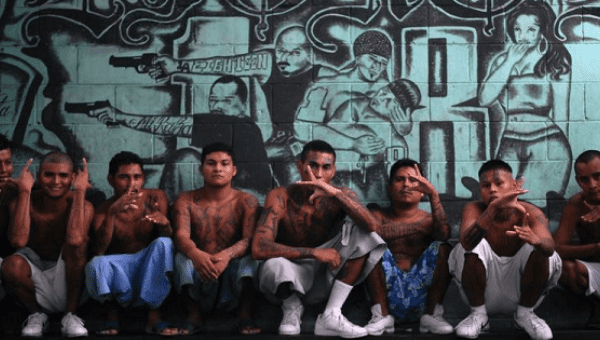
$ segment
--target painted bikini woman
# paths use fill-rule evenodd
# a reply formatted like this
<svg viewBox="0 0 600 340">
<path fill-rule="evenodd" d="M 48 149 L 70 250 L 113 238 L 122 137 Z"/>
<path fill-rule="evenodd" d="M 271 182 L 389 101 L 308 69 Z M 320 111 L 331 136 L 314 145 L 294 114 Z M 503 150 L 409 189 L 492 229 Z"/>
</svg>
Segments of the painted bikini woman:
<svg viewBox="0 0 600 340">
<path fill-rule="evenodd" d="M 553 191 L 563 196 L 569 180 L 572 157 L 571 149 L 568 140 L 569 101 L 571 74 L 571 56 L 563 44 L 557 40 L 553 32 L 553 27 L 556 17 L 551 7 L 546 2 L 526 0 L 521 3 L 507 16 L 506 27 L 509 38 L 503 51 L 493 58 L 486 77 L 481 85 L 478 96 L 480 104 L 490 108 L 490 121 L 499 120 L 500 124 L 497 136 L 501 135 L 497 152 L 491 151 L 497 158 L 518 165 L 517 176 L 526 178 L 529 193 L 523 198 L 530 199 L 546 199 L 546 192 Z M 494 112 L 498 117 L 494 119 Z"/>
</svg>

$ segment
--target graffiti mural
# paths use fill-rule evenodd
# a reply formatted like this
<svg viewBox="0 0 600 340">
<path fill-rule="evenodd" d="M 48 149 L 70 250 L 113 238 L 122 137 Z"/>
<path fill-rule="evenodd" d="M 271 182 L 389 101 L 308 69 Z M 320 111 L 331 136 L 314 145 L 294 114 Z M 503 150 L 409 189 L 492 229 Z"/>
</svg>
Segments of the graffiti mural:
<svg viewBox="0 0 600 340">
<path fill-rule="evenodd" d="M 426 175 L 438 187 L 456 233 L 462 204 L 477 197 L 477 169 L 487 159 L 498 158 L 508 161 L 529 191 L 523 198 L 545 208 L 554 225 L 566 199 L 578 190 L 571 171 L 573 158 L 586 149 L 600 149 L 600 139 L 594 137 L 600 124 L 597 60 L 600 56 L 600 1 L 475 0 L 333 0 L 321 3 L 303 0 L 57 0 L 7 0 L 0 3 L 0 130 L 15 143 L 17 165 L 55 149 L 67 152 L 76 160 L 87 157 L 93 189 L 89 196 L 96 204 L 112 194 L 105 179 L 110 158 L 121 149 L 136 152 L 148 163 L 147 185 L 163 188 L 172 202 L 179 193 L 203 184 L 197 170 L 203 145 L 218 140 L 233 145 L 239 170 L 234 185 L 263 199 L 270 188 L 299 180 L 295 160 L 306 141 L 324 139 L 337 149 L 337 183 L 351 186 L 365 203 L 385 201 L 389 167 L 397 160 L 408 156 L 421 162 Z"/>
</svg>

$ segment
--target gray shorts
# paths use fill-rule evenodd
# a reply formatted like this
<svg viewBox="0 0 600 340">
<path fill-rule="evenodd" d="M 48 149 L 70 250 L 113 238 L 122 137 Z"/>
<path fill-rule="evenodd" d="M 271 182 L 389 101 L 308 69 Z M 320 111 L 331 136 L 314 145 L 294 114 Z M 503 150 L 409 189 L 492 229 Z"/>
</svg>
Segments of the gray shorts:
<svg viewBox="0 0 600 340">
<path fill-rule="evenodd" d="M 349 232 L 342 243 L 343 233 L 342 232 L 318 248 L 336 248 L 342 257 L 341 265 L 335 270 L 330 270 L 329 266 L 313 259 L 289 260 L 282 257 L 274 258 L 264 261 L 259 273 L 260 291 L 273 301 L 277 301 L 275 295 L 280 284 L 285 283 L 291 283 L 291 289 L 301 295 L 304 302 L 310 304 L 318 303 L 328 299 L 332 285 L 338 272 L 347 260 L 367 256 L 366 262 L 356 284 L 364 281 L 370 272 L 380 260 L 386 248 L 386 243 L 377 233 L 365 231 L 348 219 L 344 227 Z"/>
</svg>

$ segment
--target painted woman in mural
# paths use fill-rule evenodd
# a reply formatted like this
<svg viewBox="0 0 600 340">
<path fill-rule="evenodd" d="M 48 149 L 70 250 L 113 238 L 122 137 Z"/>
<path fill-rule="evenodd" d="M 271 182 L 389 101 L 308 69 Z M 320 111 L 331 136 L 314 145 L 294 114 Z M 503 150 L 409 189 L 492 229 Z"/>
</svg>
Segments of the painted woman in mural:
<svg viewBox="0 0 600 340">
<path fill-rule="evenodd" d="M 490 107 L 490 114 L 498 113 L 502 126 L 496 158 L 511 162 L 518 162 L 518 177 L 525 177 L 530 183 L 529 199 L 546 199 L 546 192 L 553 191 L 563 196 L 569 179 L 572 156 L 568 138 L 569 102 L 571 71 L 571 56 L 563 44 L 558 41 L 553 32 L 553 26 L 556 16 L 549 4 L 539 1 L 523 1 L 506 18 L 506 30 L 510 39 L 507 43 L 503 52 L 494 57 L 490 65 L 488 74 L 481 85 L 478 96 L 480 105 Z M 494 117 L 490 117 L 490 121 L 495 121 Z"/>
</svg>

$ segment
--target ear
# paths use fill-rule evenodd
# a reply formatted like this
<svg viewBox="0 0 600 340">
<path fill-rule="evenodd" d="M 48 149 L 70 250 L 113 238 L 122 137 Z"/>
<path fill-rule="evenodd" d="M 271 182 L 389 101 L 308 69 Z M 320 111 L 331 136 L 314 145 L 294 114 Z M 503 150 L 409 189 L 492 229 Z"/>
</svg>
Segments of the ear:
<svg viewBox="0 0 600 340">
<path fill-rule="evenodd" d="M 303 167 L 303 163 L 299 158 L 297 161 L 297 168 L 300 174 L 302 174 L 304 171 Z"/>
<path fill-rule="evenodd" d="M 233 176 L 231 177 L 235 177 L 236 176 L 238 171 L 237 166 L 234 165 L 233 168 Z"/>
<path fill-rule="evenodd" d="M 112 187 L 114 187 L 114 176 L 110 174 L 108 175 L 107 176 L 107 180 L 111 186 Z"/>
</svg>

